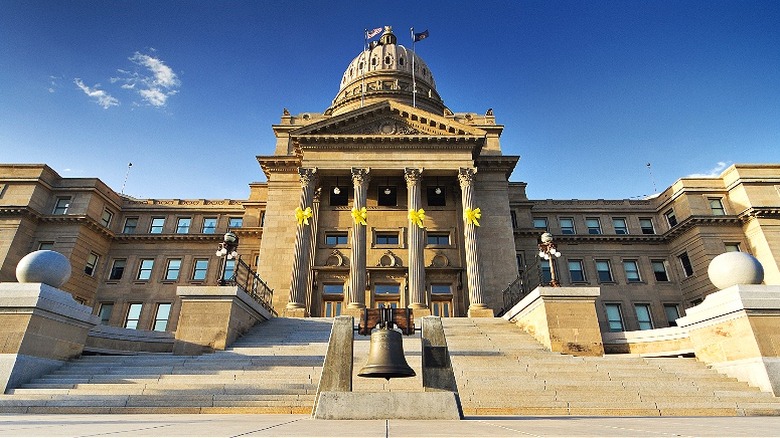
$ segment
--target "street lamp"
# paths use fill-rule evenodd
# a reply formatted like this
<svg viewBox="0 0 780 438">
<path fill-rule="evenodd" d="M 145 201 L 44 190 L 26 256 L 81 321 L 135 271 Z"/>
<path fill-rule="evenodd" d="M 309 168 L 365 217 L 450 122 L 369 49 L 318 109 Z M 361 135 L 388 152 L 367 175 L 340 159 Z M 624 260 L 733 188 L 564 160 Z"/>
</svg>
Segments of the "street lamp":
<svg viewBox="0 0 780 438">
<path fill-rule="evenodd" d="M 239 240 L 238 236 L 232 232 L 226 232 L 223 237 L 223 242 L 220 243 L 218 249 L 215 253 L 217 257 L 223 257 L 222 269 L 219 281 L 219 286 L 224 286 L 228 283 L 225 277 L 228 260 L 234 259 L 238 257 L 237 248 L 238 248 Z"/>
<path fill-rule="evenodd" d="M 554 243 L 552 233 L 546 232 L 541 235 L 541 243 L 538 245 L 539 249 L 539 257 L 548 261 L 550 269 L 551 279 L 549 285 L 552 287 L 560 287 L 560 284 L 556 278 L 553 257 L 558 258 L 562 255 L 561 254 Z"/>
</svg>

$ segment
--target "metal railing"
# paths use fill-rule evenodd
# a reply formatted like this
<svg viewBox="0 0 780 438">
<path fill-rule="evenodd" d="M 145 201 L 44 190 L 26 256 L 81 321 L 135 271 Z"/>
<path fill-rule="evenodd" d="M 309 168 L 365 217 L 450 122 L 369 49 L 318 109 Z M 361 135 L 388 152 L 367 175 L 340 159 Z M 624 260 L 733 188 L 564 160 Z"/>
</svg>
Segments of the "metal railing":
<svg viewBox="0 0 780 438">
<path fill-rule="evenodd" d="M 273 307 L 273 291 L 248 264 L 238 257 L 231 277 L 225 279 L 225 284 L 234 285 L 240 287 L 264 308 L 270 312 L 275 316 L 279 316 Z"/>
<path fill-rule="evenodd" d="M 524 265 L 517 278 L 510 283 L 502 292 L 503 300 L 503 308 L 497 312 L 498 318 L 502 316 L 534 289 L 543 283 L 542 274 L 538 264 L 529 266 Z"/>
</svg>

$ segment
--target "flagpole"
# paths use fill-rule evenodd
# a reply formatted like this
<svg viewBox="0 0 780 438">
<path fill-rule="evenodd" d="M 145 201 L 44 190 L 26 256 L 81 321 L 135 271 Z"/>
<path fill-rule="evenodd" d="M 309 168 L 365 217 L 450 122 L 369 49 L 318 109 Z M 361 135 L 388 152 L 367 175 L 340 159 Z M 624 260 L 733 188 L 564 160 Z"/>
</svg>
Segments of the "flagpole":
<svg viewBox="0 0 780 438">
<path fill-rule="evenodd" d="M 129 175 L 131 167 L 132 167 L 132 163 L 130 162 L 128 165 L 126 173 L 122 186 L 120 194 L 124 195 L 124 192 Z"/>
<path fill-rule="evenodd" d="M 414 28 L 411 26 L 410 30 L 412 41 L 412 81 L 413 104 L 413 108 L 416 108 L 416 95 L 415 60 L 415 46 L 416 40 L 415 42 Z"/>
<path fill-rule="evenodd" d="M 365 94 L 365 73 L 361 71 L 361 103 L 360 107 L 362 108 L 364 106 Z M 364 45 L 363 52 L 360 57 L 368 50 L 368 31 L 366 28 L 364 31 Z M 360 62 L 357 64 L 360 65 Z M 367 67 L 367 62 L 366 65 Z"/>
</svg>

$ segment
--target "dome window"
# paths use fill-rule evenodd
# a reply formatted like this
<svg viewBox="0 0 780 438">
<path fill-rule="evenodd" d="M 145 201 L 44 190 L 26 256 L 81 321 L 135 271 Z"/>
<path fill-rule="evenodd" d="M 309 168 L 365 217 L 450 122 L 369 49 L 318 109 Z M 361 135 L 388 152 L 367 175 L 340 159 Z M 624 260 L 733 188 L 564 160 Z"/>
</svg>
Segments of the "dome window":
<svg viewBox="0 0 780 438">
<path fill-rule="evenodd" d="M 385 64 L 391 65 L 390 64 L 392 63 L 392 59 L 388 54 L 385 58 Z"/>
<path fill-rule="evenodd" d="M 423 75 L 426 76 L 427 76 L 428 72 L 427 74 L 427 70 L 428 69 L 424 68 L 422 70 Z"/>
<path fill-rule="evenodd" d="M 361 71 L 363 71 L 364 65 L 363 67 L 363 63 L 362 60 L 359 64 L 358 70 Z"/>
<path fill-rule="evenodd" d="M 398 61 L 399 65 L 403 66 L 404 64 L 404 58 L 402 57 L 400 57 Z"/>
<path fill-rule="evenodd" d="M 376 66 L 377 64 L 377 58 L 372 58 L 371 63 L 372 66 Z"/>
</svg>

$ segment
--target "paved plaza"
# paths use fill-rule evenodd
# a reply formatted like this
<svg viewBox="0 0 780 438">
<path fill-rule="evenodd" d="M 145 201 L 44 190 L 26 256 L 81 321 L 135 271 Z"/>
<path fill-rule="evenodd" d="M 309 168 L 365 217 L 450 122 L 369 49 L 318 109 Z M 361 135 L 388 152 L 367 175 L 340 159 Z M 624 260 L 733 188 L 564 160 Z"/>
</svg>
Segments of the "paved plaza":
<svg viewBox="0 0 780 438">
<path fill-rule="evenodd" d="M 600 436 L 667 437 L 780 437 L 780 417 L 680 417 L 660 418 L 638 417 L 631 418 L 599 417 L 472 417 L 459 421 L 368 420 L 362 421 L 340 421 L 314 420 L 305 415 L 159 415 L 0 415 L 0 436 L 95 437 L 173 437 L 196 436 L 231 437 L 256 436 L 301 437 L 517 437 L 585 437 Z"/>
</svg>

